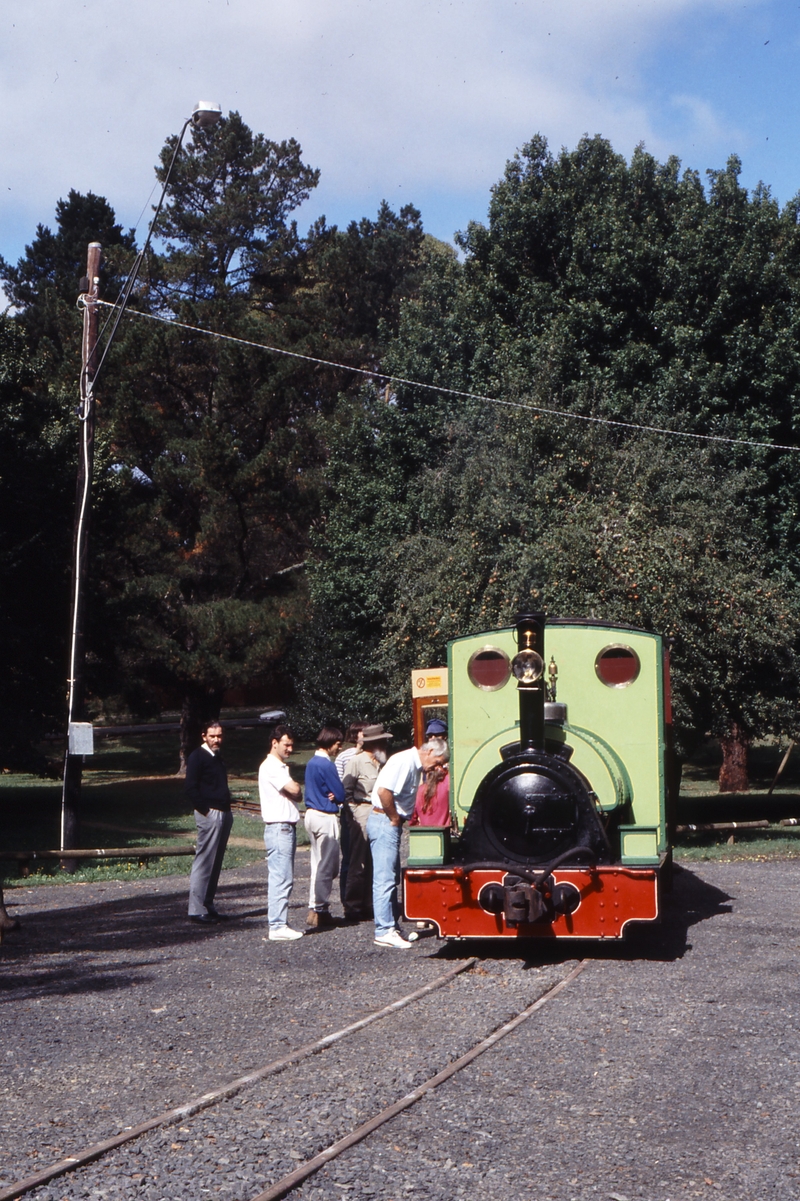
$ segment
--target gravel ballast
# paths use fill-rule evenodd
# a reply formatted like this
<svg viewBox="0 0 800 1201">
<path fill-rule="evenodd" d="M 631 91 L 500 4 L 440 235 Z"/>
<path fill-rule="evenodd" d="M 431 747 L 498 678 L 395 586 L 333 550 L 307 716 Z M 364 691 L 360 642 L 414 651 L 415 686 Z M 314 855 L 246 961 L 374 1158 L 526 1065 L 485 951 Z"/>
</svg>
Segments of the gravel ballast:
<svg viewBox="0 0 800 1201">
<path fill-rule="evenodd" d="M 207 1197 L 250 1198 L 448 1064 L 559 981 L 584 954 L 593 960 L 583 973 L 525 1024 L 453 1079 L 308 1180 L 292 1195 L 305 1198 L 376 1197 L 586 1198 L 797 1197 L 800 1192 L 793 1115 L 800 1088 L 800 1068 L 794 1047 L 800 1002 L 795 981 L 799 901 L 792 862 L 736 863 L 678 871 L 663 926 L 642 930 L 623 947 L 586 945 L 441 944 L 427 937 L 404 953 L 375 947 L 370 924 L 319 932 L 292 944 L 268 943 L 262 865 L 225 872 L 217 904 L 238 917 L 208 930 L 185 921 L 186 881 L 9 889 L 6 902 L 25 924 L 0 950 L 5 1062 L 0 1187 L 341 1027 L 437 978 L 462 957 L 477 953 L 478 965 L 412 1006 L 176 1125 L 161 1128 L 29 1194 L 38 1199 Z M 307 856 L 300 855 L 291 921 L 300 928 L 305 918 Z"/>
</svg>

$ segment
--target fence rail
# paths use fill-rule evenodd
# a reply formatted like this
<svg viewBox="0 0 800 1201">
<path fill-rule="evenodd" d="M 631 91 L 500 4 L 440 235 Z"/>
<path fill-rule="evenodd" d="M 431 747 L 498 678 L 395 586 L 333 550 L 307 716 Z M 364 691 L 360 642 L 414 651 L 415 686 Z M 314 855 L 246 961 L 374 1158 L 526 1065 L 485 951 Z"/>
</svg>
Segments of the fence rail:
<svg viewBox="0 0 800 1201">
<path fill-rule="evenodd" d="M 0 861 L 9 861 L 19 863 L 22 874 L 26 874 L 31 863 L 55 860 L 126 859 L 146 860 L 152 858 L 174 856 L 194 856 L 196 847 L 191 843 L 171 846 L 135 846 L 124 848 L 109 848 L 50 850 L 14 851 L 0 851 Z"/>
<path fill-rule="evenodd" d="M 182 724 L 178 721 L 168 722 L 135 724 L 129 725 L 93 726 L 93 738 L 103 738 L 123 736 L 134 736 L 158 733 L 179 732 Z M 218 724 L 225 729 L 260 727 L 269 731 L 277 722 L 285 720 L 285 713 L 281 711 L 268 719 L 259 717 L 227 718 L 221 719 Z M 66 732 L 46 734 L 43 741 L 52 742 L 66 741 L 67 736 Z"/>
</svg>

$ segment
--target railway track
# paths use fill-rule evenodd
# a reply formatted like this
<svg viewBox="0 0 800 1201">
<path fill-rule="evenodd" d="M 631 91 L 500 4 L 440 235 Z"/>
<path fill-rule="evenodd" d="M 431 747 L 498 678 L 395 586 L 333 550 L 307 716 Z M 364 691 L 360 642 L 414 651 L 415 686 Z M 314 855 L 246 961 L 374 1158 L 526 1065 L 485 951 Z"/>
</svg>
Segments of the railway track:
<svg viewBox="0 0 800 1201">
<path fill-rule="evenodd" d="M 152 1197 L 208 1196 L 220 1190 L 245 1201 L 266 1201 L 287 1195 L 320 1170 L 491 1049 L 573 981 L 588 962 L 524 970 L 522 964 L 468 959 L 389 1005 L 377 1007 L 365 1017 L 154 1116 L 103 1141 L 87 1146 L 0 1190 L 0 1201 L 26 1196 L 60 1199 L 93 1195 Z"/>
</svg>

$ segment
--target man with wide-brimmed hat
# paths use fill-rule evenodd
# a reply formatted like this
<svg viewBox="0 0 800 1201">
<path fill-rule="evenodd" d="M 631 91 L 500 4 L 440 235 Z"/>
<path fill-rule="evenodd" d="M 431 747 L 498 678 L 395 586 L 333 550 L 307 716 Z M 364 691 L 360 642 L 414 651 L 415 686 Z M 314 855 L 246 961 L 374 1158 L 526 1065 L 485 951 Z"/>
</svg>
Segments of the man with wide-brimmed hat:
<svg viewBox="0 0 800 1201">
<path fill-rule="evenodd" d="M 347 824 L 347 835 L 349 843 L 349 862 L 343 903 L 346 918 L 353 921 L 372 918 L 372 869 L 370 848 L 366 833 L 367 820 L 372 809 L 371 794 L 380 769 L 386 761 L 392 737 L 379 723 L 365 726 L 362 732 L 362 749 L 348 760 L 343 779 L 346 800 L 341 811 L 342 822 Z"/>
</svg>

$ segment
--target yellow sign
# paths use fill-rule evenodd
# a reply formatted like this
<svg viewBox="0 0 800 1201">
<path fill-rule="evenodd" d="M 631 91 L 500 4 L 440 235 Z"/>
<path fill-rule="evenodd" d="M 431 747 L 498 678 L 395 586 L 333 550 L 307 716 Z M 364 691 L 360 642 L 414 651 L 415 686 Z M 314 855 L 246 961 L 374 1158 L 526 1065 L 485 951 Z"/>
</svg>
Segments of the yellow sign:
<svg viewBox="0 0 800 1201">
<path fill-rule="evenodd" d="M 446 667 L 431 669 L 419 669 L 411 673 L 412 698 L 431 696 L 448 696 L 448 676 Z"/>
</svg>

